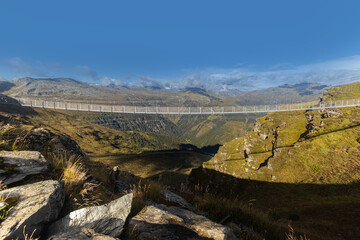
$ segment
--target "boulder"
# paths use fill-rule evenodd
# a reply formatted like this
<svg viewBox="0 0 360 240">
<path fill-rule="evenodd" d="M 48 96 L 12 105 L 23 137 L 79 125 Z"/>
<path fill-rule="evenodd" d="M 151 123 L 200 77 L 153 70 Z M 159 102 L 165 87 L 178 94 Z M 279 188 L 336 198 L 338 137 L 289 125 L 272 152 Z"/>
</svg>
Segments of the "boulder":
<svg viewBox="0 0 360 240">
<path fill-rule="evenodd" d="M 26 176 L 31 175 L 39 174 L 47 172 L 49 170 L 50 164 L 43 156 L 40 152 L 32 151 L 0 151 L 0 180 L 3 184 L 7 185 L 23 180 Z"/>
<path fill-rule="evenodd" d="M 107 204 L 99 206 L 88 207 L 77 210 L 72 212 L 66 216 L 61 219 L 50 225 L 48 229 L 47 236 L 52 236 L 61 233 L 74 233 L 79 232 L 83 227 L 93 229 L 97 233 L 108 235 L 112 237 L 116 237 L 120 235 L 122 231 L 127 217 L 129 213 L 130 213 L 133 195 L 134 194 L 130 193 Z"/>
<path fill-rule="evenodd" d="M 95 233 L 96 232 L 92 229 L 84 228 L 79 231 L 80 232 L 72 233 L 61 233 L 50 237 L 48 240 L 118 240 L 118 238 L 114 238 L 106 235 Z"/>
<path fill-rule="evenodd" d="M 180 196 L 168 190 L 161 190 L 160 192 L 164 199 L 169 202 L 175 203 L 186 209 L 191 210 L 195 209 L 194 208 L 193 206 Z"/>
<path fill-rule="evenodd" d="M 154 204 L 147 206 L 137 215 L 130 220 L 129 225 L 129 229 L 130 239 L 213 239 L 217 240 L 230 239 L 236 239 L 236 238 L 231 229 L 220 224 L 214 222 L 205 217 L 184 209 L 176 207 L 168 207 L 164 205 Z"/>
<path fill-rule="evenodd" d="M 19 139 L 21 139 L 20 144 L 27 149 L 30 149 L 36 151 L 53 153 L 60 154 L 75 155 L 80 156 L 87 159 L 86 154 L 81 150 L 80 146 L 67 135 L 57 135 L 46 129 L 42 128 L 37 128 L 30 131 L 11 131 L 7 133 L 6 144 L 11 145 Z"/>
<path fill-rule="evenodd" d="M 56 220 L 63 205 L 64 204 L 65 194 L 63 183 L 58 181 L 49 180 L 27 185 L 20 186 L 1 191 L 0 196 L 16 199 L 13 208 L 9 211 L 8 215 L 3 222 L 0 223 L 0 239 L 6 240 L 15 239 L 24 239 L 23 233 L 27 234 L 28 236 L 33 235 L 34 238 L 39 237 L 44 225 L 52 221 Z"/>
<path fill-rule="evenodd" d="M 126 194 L 137 188 L 135 185 L 135 184 L 120 180 L 117 180 L 115 183 L 116 189 L 115 189 L 117 193 L 124 194 Z"/>
</svg>

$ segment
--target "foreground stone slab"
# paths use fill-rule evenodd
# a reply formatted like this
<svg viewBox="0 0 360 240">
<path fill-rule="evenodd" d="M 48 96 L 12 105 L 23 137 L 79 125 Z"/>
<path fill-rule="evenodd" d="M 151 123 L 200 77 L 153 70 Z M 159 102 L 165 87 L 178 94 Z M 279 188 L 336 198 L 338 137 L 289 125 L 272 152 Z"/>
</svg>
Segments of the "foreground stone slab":
<svg viewBox="0 0 360 240">
<path fill-rule="evenodd" d="M 80 232 L 74 233 L 61 233 L 50 237 L 48 240 L 118 240 L 118 238 L 115 238 L 101 234 L 95 233 L 95 231 L 91 229 L 86 228 L 82 228 Z"/>
<path fill-rule="evenodd" d="M 15 205 L 9 212 L 7 217 L 0 225 L 0 239 L 6 240 L 17 239 L 24 239 L 23 232 L 25 232 L 29 236 L 33 234 L 34 239 L 39 236 L 45 224 L 50 222 L 56 220 L 63 205 L 64 204 L 65 194 L 63 183 L 56 181 L 50 180 L 12 188 L 0 192 L 0 196 L 7 196 L 13 198 L 17 198 Z"/>
<path fill-rule="evenodd" d="M 52 224 L 50 226 L 47 233 L 47 236 L 52 236 L 61 233 L 66 233 L 79 232 L 83 227 L 93 229 L 97 233 L 108 235 L 112 237 L 116 237 L 120 235 L 122 231 L 127 217 L 129 213 L 130 213 L 133 195 L 134 194 L 130 193 L 107 204 L 99 206 L 89 207 L 83 208 L 72 212 L 66 216 Z"/>
<path fill-rule="evenodd" d="M 47 172 L 49 170 L 50 164 L 43 156 L 40 152 L 34 151 L 0 151 L 0 181 L 6 185 L 14 183 L 23 180 L 26 176 L 39 174 Z"/>
<path fill-rule="evenodd" d="M 168 190 L 161 190 L 160 192 L 164 199 L 170 202 L 176 203 L 177 204 L 184 208 L 189 210 L 193 210 L 195 208 L 183 198 L 180 196 Z"/>
<path fill-rule="evenodd" d="M 226 239 L 228 240 L 236 238 L 232 231 L 228 228 L 220 224 L 213 222 L 205 217 L 184 209 L 176 207 L 168 207 L 164 205 L 154 204 L 146 207 L 136 216 L 131 219 L 129 223 L 129 229 L 130 239 L 210 239 L 221 240 Z"/>
</svg>

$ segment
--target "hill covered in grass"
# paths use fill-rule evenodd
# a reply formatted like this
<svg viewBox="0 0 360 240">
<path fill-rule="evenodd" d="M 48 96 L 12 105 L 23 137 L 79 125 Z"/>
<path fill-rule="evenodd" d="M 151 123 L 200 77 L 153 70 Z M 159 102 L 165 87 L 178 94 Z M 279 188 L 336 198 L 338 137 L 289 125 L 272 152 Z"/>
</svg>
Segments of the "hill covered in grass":
<svg viewBox="0 0 360 240">
<path fill-rule="evenodd" d="M 217 199 L 225 198 L 229 201 L 227 205 L 221 204 L 228 208 L 227 212 L 231 212 L 243 222 L 257 229 L 271 229 L 266 232 L 271 235 L 271 231 L 282 233 L 289 224 L 298 233 L 311 239 L 358 239 L 360 230 L 358 226 L 360 206 L 360 108 L 356 107 L 335 109 L 270 113 L 263 117 L 257 119 L 252 130 L 243 137 L 236 138 L 224 144 L 213 158 L 207 162 L 203 163 L 203 168 L 193 170 L 190 176 L 190 181 L 196 189 L 205 189 L 203 197 L 210 195 L 213 200 L 208 202 L 207 209 L 212 209 L 220 214 L 223 212 Z M 348 85 L 338 86 L 330 89 L 324 94 L 328 100 L 333 99 L 341 100 L 356 97 L 358 83 Z M 268 236 L 270 240 L 277 237 Z"/>
<path fill-rule="evenodd" d="M 360 81 L 352 83 L 331 87 L 328 91 L 324 92 L 324 99 L 328 101 L 341 100 L 356 99 L 360 99 Z"/>
<path fill-rule="evenodd" d="M 360 112 L 358 107 L 340 109 L 286 112 L 274 112 L 256 120 L 254 128 L 243 137 L 235 139 L 225 144 L 211 161 L 208 162 L 203 166 L 241 178 L 280 182 L 339 183 L 348 183 L 360 180 Z M 339 100 L 360 97 L 359 82 L 330 88 L 324 95 L 325 100 Z"/>
<path fill-rule="evenodd" d="M 360 112 L 358 108 L 346 108 L 333 110 L 285 112 L 271 113 L 264 117 L 258 119 L 253 130 L 244 137 L 235 139 L 225 144 L 211 161 L 207 162 L 204 167 L 209 168 L 241 178 L 279 182 L 289 182 L 294 183 L 298 182 L 317 183 L 350 183 L 360 180 L 360 163 L 359 159 L 360 153 Z"/>
<path fill-rule="evenodd" d="M 42 109 L 34 109 L 18 106 L 0 105 L 0 115 L 2 124 L 11 126 L 15 132 L 21 132 L 25 133 L 34 128 L 45 128 L 57 134 L 66 134 L 76 141 L 85 152 L 90 155 L 102 155 L 138 153 L 146 151 L 152 151 L 178 148 L 181 143 L 176 138 L 152 133 L 146 133 L 134 131 L 122 131 L 105 127 L 75 118 L 65 112 Z"/>
<path fill-rule="evenodd" d="M 244 136 L 251 128 L 256 118 L 265 115 L 263 114 L 248 114 L 226 115 L 150 115 L 128 114 L 95 113 L 79 112 L 68 112 L 68 114 L 72 114 L 75 118 L 79 118 L 89 122 L 101 125 L 107 127 L 124 131 L 137 131 L 151 133 L 161 134 L 174 137 L 185 143 L 192 144 L 200 148 L 212 145 L 222 144 L 236 137 Z"/>
</svg>

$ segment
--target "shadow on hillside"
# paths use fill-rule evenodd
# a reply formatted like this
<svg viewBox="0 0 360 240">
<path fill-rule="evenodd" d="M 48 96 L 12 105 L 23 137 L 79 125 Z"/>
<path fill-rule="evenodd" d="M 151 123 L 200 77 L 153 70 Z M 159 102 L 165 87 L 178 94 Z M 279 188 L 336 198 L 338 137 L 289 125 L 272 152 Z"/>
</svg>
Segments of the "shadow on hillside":
<svg viewBox="0 0 360 240">
<path fill-rule="evenodd" d="M 10 104 L 1 104 L 0 102 L 0 114 L 3 113 L 13 114 L 30 115 L 38 115 L 38 113 L 36 111 L 29 107 L 24 107 L 16 105 Z"/>
<path fill-rule="evenodd" d="M 360 182 L 349 184 L 330 184 L 284 183 L 266 182 L 235 178 L 236 177 L 213 170 L 201 168 L 201 167 L 193 170 L 189 176 L 189 186 L 193 191 L 216 196 L 220 199 L 224 198 L 236 201 L 240 201 L 263 212 L 268 215 L 270 220 L 279 223 L 283 223 L 286 227 L 290 220 L 293 227 L 309 236 L 312 239 L 360 239 Z M 240 218 L 245 225 L 249 217 L 242 216 Z M 235 216 L 237 213 L 228 212 Z"/>
<path fill-rule="evenodd" d="M 191 169 L 202 166 L 203 162 L 209 161 L 211 158 L 211 154 L 196 151 L 172 149 L 172 150 L 149 151 L 138 154 L 123 154 L 90 156 L 90 159 L 95 162 L 106 164 L 110 168 L 117 166 L 123 171 L 127 171 L 139 176 L 162 182 L 167 185 L 175 182 L 179 184 L 182 182 L 186 181 L 187 176 Z"/>
<path fill-rule="evenodd" d="M 13 87 L 16 86 L 14 83 L 6 81 L 0 81 L 0 93 L 2 93 L 9 90 Z"/>
</svg>

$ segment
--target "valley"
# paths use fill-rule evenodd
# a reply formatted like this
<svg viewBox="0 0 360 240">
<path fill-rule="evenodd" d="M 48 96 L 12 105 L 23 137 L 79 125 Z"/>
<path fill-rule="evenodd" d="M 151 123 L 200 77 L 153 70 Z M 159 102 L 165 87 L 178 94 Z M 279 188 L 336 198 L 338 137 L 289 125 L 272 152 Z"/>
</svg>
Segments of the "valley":
<svg viewBox="0 0 360 240">
<path fill-rule="evenodd" d="M 102 184 L 92 194 L 105 203 L 117 198 L 122 193 L 111 193 L 115 183 L 108 178 L 116 167 L 126 174 L 119 181 L 130 181 L 138 187 L 130 215 L 134 216 L 144 207 L 147 200 L 163 203 L 160 189 L 169 189 L 181 195 L 199 211 L 215 222 L 221 222 L 234 231 L 239 238 L 257 239 L 261 236 L 267 239 L 281 239 L 291 232 L 314 239 L 356 239 L 358 235 L 358 212 L 360 208 L 359 173 L 360 144 L 359 140 L 360 112 L 358 107 L 347 108 L 254 114 L 196 116 L 178 115 L 136 115 L 67 111 L 25 107 L 0 103 L 1 137 L 0 150 L 36 150 L 52 160 L 54 150 L 84 156 L 82 166 L 89 176 Z M 356 91 L 358 83 L 353 86 L 338 86 L 324 92 L 324 98 L 335 100 L 347 99 L 347 94 L 343 95 L 343 89 L 351 89 L 351 97 L 360 98 Z M 62 215 L 76 209 L 76 203 L 89 204 L 77 194 L 73 194 L 65 203 Z M 40 177 L 45 179 L 62 176 L 57 171 Z M 2 102 L 15 101 L 4 95 Z M 36 181 L 37 177 L 24 180 L 30 182 Z M 129 238 L 128 233 L 123 233 L 124 238 Z"/>
</svg>

